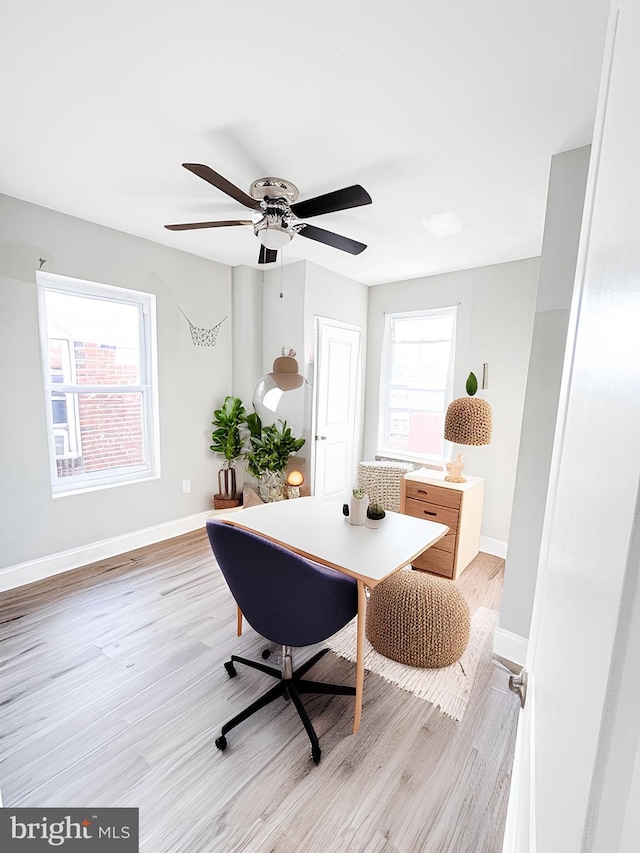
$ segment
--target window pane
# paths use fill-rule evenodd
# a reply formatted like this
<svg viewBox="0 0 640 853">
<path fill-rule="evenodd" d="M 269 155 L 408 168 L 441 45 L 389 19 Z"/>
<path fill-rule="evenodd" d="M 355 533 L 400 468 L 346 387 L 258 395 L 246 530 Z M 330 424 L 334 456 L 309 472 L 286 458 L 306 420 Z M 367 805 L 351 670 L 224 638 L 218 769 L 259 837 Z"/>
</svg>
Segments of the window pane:
<svg viewBox="0 0 640 853">
<path fill-rule="evenodd" d="M 88 394 L 66 395 L 73 398 L 73 407 L 77 409 L 81 452 L 77 455 L 67 454 L 67 458 L 57 460 L 58 477 L 67 477 L 108 472 L 117 469 L 141 470 L 147 467 L 144 450 L 144 430 L 142 393 L 124 393 L 120 394 Z M 56 435 L 56 451 L 60 442 Z"/>
<path fill-rule="evenodd" d="M 444 420 L 446 407 L 450 399 L 453 375 L 453 344 L 456 308 L 423 312 L 419 314 L 393 315 L 388 318 L 385 340 L 385 375 L 381 377 L 381 400 L 379 450 L 442 461 L 444 453 Z"/>
<path fill-rule="evenodd" d="M 62 371 L 63 379 L 51 380 L 94 385 L 137 385 L 141 383 L 140 353 L 140 321 L 139 306 L 134 303 L 126 303 L 55 291 L 48 289 L 45 293 L 49 340 L 49 369 L 52 373 Z"/>
<path fill-rule="evenodd" d="M 66 403 L 65 398 L 59 399 L 54 397 L 52 401 L 53 423 L 57 425 L 64 424 L 68 422 Z"/>
</svg>

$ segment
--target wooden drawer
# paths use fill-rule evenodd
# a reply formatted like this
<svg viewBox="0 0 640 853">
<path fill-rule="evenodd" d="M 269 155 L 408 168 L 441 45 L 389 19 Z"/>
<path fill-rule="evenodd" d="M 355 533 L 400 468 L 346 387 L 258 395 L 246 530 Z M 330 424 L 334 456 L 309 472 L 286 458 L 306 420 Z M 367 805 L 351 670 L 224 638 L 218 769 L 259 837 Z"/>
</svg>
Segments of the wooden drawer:
<svg viewBox="0 0 640 853">
<path fill-rule="evenodd" d="M 461 502 L 462 492 L 454 489 L 428 484 L 419 484 L 406 481 L 406 498 L 423 501 L 440 506 L 459 509 Z"/>
<path fill-rule="evenodd" d="M 440 550 L 436 546 L 432 546 L 412 562 L 413 568 L 438 574 L 448 578 L 453 578 L 454 574 L 454 553 Z"/>
<path fill-rule="evenodd" d="M 432 546 L 432 548 L 453 553 L 455 552 L 457 537 L 457 530 L 454 528 L 450 528 L 446 534 Z"/>
<path fill-rule="evenodd" d="M 416 517 L 444 524 L 455 530 L 458 525 L 459 510 L 453 508 L 424 502 L 407 497 L 406 504 L 406 514 Z"/>
</svg>

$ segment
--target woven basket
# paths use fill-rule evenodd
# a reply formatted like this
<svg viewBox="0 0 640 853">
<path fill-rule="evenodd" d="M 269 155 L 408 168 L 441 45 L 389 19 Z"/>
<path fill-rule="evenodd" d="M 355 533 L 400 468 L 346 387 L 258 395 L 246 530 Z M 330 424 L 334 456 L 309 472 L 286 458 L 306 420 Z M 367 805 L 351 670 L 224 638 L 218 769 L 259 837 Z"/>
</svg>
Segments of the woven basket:
<svg viewBox="0 0 640 853">
<path fill-rule="evenodd" d="M 414 667 L 437 668 L 449 666 L 461 657 L 469 641 L 470 625 L 470 612 L 466 601 L 456 586 L 450 581 L 410 569 L 397 572 L 372 589 L 367 609 L 366 635 L 375 650 L 394 661 Z"/>
<path fill-rule="evenodd" d="M 360 462 L 358 468 L 358 487 L 366 492 L 369 497 L 370 504 L 378 504 L 385 510 L 400 512 L 400 504 L 401 484 L 403 476 L 408 472 L 414 467 L 408 464 L 373 461 L 375 462 Z"/>
</svg>

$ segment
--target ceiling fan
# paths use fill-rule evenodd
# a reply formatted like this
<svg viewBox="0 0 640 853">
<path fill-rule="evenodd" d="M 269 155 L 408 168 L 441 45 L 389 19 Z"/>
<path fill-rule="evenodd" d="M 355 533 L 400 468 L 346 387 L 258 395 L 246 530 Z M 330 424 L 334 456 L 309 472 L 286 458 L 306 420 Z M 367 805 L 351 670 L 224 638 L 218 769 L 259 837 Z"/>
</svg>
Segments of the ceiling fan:
<svg viewBox="0 0 640 853">
<path fill-rule="evenodd" d="M 251 219 L 226 220 L 165 225 L 167 229 L 175 231 L 243 225 L 251 225 L 261 244 L 257 264 L 274 263 L 277 259 L 277 250 L 283 247 L 297 234 L 355 255 L 360 253 L 366 248 L 365 244 L 318 227 L 299 221 L 301 219 L 369 204 L 373 201 L 362 185 L 354 185 L 297 203 L 299 191 L 291 182 L 279 178 L 267 177 L 254 180 L 247 194 L 206 165 L 184 162 L 182 166 L 255 212 Z"/>
</svg>

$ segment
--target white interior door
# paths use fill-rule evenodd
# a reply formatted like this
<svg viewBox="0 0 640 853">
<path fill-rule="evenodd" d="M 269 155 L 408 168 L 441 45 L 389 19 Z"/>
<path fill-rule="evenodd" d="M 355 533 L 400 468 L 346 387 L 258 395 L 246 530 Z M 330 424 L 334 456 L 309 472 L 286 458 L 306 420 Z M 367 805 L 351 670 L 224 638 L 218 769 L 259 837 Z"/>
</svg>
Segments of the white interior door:
<svg viewBox="0 0 640 853">
<path fill-rule="evenodd" d="M 640 643 L 640 524 L 637 498 L 640 473 L 640 242 L 637 235 L 640 218 L 640 112 L 638 108 L 640 5 L 636 0 L 615 0 L 603 70 L 561 392 L 527 662 L 530 673 L 528 696 L 519 726 L 504 849 L 509 853 L 619 853 L 640 850 L 640 824 L 633 798 L 638 770 L 634 763 L 640 738 Z"/>
<path fill-rule="evenodd" d="M 357 327 L 322 318 L 317 318 L 316 335 L 316 387 L 314 429 L 314 495 L 329 497 L 346 497 L 354 486 L 354 456 L 361 330 Z"/>
</svg>

